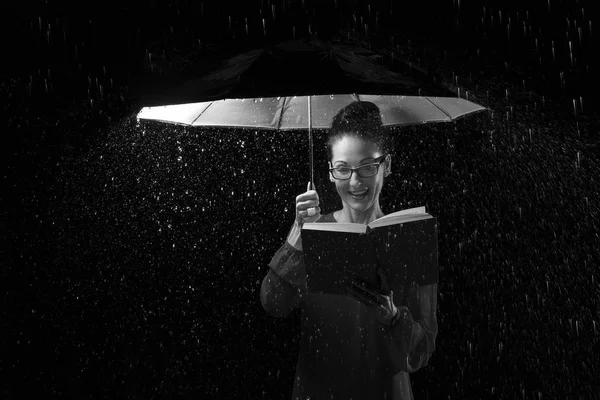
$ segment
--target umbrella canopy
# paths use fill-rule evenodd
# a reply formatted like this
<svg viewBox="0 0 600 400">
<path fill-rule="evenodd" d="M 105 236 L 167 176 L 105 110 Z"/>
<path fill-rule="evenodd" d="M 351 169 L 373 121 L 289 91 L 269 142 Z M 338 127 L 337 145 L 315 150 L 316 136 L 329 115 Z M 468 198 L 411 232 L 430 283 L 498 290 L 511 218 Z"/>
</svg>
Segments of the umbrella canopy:
<svg viewBox="0 0 600 400">
<path fill-rule="evenodd" d="M 308 109 L 309 105 L 308 96 L 232 99 L 176 105 L 145 107 L 139 112 L 138 119 L 159 121 L 189 126 L 207 126 L 237 128 L 253 128 L 282 130 L 315 128 L 325 129 L 330 127 L 333 117 L 344 107 L 352 102 L 359 100 L 374 102 L 380 109 L 384 126 L 396 126 L 438 122 L 448 122 L 478 111 L 486 110 L 482 106 L 460 98 L 356 94 L 310 96 L 311 115 L 309 124 Z"/>
<path fill-rule="evenodd" d="M 382 64 L 382 56 L 373 52 L 349 45 L 324 42 L 313 38 L 286 42 L 263 48 L 248 51 L 226 60 L 214 70 L 197 79 L 191 80 L 180 86 L 161 94 L 160 98 L 149 99 L 145 102 L 146 106 L 185 104 L 235 98 L 258 98 L 360 93 L 375 95 L 417 95 L 449 97 L 455 95 L 445 88 L 427 81 L 426 77 L 420 72 L 414 69 L 400 71 L 403 62 L 396 61 L 394 71 Z"/>
<path fill-rule="evenodd" d="M 341 44 L 337 45 L 313 39 L 287 42 L 268 48 L 255 50 L 241 54 L 230 59 L 218 70 L 166 93 L 159 102 L 160 106 L 144 107 L 138 114 L 138 119 L 159 121 L 192 126 L 207 126 L 237 128 L 255 128 L 285 130 L 298 129 L 308 129 L 309 143 L 309 173 L 314 183 L 312 128 L 330 128 L 333 117 L 345 106 L 356 100 L 371 101 L 379 107 L 384 126 L 392 126 L 451 121 L 485 108 L 469 101 L 454 97 L 443 87 L 428 85 L 425 81 L 393 71 L 379 64 L 379 55 Z M 423 91 L 428 97 L 420 96 Z"/>
</svg>

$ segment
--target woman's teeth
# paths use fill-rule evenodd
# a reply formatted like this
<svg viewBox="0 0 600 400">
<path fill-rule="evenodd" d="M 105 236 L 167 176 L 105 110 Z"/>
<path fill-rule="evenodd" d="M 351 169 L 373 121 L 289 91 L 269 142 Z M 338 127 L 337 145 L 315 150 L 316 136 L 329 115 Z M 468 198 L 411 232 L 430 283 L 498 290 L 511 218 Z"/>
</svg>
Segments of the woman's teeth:
<svg viewBox="0 0 600 400">
<path fill-rule="evenodd" d="M 365 189 L 365 190 L 358 192 L 349 192 L 352 196 L 352 197 L 360 199 L 365 198 L 368 191 L 368 189 Z"/>
</svg>

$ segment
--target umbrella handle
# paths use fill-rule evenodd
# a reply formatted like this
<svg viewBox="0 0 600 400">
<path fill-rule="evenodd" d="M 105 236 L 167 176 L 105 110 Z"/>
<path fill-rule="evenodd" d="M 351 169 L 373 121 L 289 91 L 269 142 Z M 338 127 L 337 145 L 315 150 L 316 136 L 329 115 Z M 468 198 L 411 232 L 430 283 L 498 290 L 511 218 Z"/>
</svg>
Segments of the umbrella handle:
<svg viewBox="0 0 600 400">
<path fill-rule="evenodd" d="M 309 170 L 310 177 L 310 181 L 313 188 L 314 186 L 314 179 L 313 156 L 313 138 L 312 134 L 311 105 L 311 97 L 312 96 L 308 95 L 308 123 L 309 145 L 309 165 L 310 171 Z"/>
</svg>

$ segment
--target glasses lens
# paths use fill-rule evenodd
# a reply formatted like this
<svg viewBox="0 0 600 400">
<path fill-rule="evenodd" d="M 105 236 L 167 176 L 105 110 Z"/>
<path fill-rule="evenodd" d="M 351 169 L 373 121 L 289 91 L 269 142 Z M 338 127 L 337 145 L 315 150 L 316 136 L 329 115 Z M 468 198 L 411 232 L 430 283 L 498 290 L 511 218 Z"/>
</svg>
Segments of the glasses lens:
<svg viewBox="0 0 600 400">
<path fill-rule="evenodd" d="M 358 168 L 358 172 L 361 177 L 369 177 L 374 175 L 377 174 L 378 170 L 378 164 L 373 164 L 365 166 Z"/>
<path fill-rule="evenodd" d="M 346 179 L 350 176 L 351 172 L 352 171 L 348 168 L 337 168 L 333 170 L 333 174 L 335 178 L 340 179 Z"/>
</svg>

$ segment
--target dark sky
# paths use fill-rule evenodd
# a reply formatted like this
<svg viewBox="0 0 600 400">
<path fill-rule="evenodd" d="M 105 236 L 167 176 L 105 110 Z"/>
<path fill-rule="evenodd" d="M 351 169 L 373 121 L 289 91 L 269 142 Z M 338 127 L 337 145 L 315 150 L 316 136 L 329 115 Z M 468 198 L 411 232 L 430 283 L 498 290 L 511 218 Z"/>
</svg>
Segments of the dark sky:
<svg viewBox="0 0 600 400">
<path fill-rule="evenodd" d="M 599 340 L 598 299 L 599 230 L 598 222 L 598 78 L 596 20 L 591 1 L 482 2 L 446 1 L 393 2 L 337 1 L 288 1 L 250 1 L 160 2 L 95 2 L 70 5 L 49 1 L 0 6 L 4 60 L 0 91 L 5 126 L 2 149 L 3 168 L 2 225 L 6 246 L 2 260 L 2 344 L 3 398 L 21 398 L 28 394 L 77 398 L 289 398 L 298 351 L 299 315 L 280 321 L 264 314 L 257 295 L 271 257 L 283 243 L 294 217 L 293 199 L 306 189 L 308 148 L 306 132 L 288 133 L 191 129 L 136 122 L 134 116 L 149 99 L 218 65 L 226 56 L 280 41 L 304 37 L 311 31 L 324 41 L 345 37 L 385 55 L 394 52 L 396 68 L 405 69 L 409 60 L 446 89 L 489 107 L 491 113 L 454 124 L 415 127 L 396 131 L 395 169 L 381 200 L 384 213 L 424 205 L 440 221 L 439 343 L 429 367 L 412 375 L 414 398 L 592 398 L 598 391 Z M 324 169 L 323 132 L 315 132 L 315 181 L 326 213 L 342 207 Z"/>
</svg>

